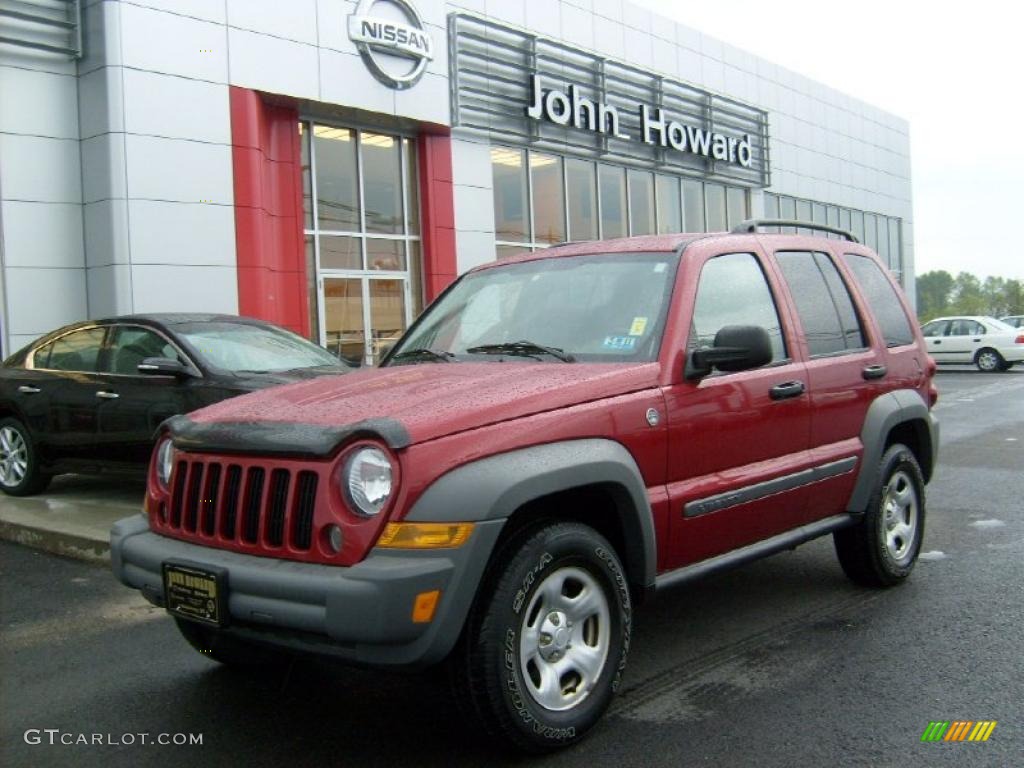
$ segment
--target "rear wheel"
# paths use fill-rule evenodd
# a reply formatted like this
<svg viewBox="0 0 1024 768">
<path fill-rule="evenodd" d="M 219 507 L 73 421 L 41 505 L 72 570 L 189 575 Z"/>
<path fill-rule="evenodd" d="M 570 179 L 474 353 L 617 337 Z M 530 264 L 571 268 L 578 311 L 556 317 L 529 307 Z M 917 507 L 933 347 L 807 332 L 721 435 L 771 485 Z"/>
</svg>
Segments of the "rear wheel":
<svg viewBox="0 0 1024 768">
<path fill-rule="evenodd" d="M 176 618 L 177 628 L 187 642 L 202 655 L 229 666 L 242 667 L 257 667 L 283 663 L 288 657 L 284 654 L 234 637 L 219 629 Z"/>
<path fill-rule="evenodd" d="M 629 648 L 631 628 L 631 603 L 622 565 L 610 544 L 592 528 L 576 523 L 553 523 L 529 530 L 509 541 L 497 555 L 491 578 L 483 585 L 460 642 L 449 661 L 456 696 L 466 713 L 475 717 L 489 734 L 522 751 L 540 753 L 577 743 L 600 720 L 621 680 Z"/>
<path fill-rule="evenodd" d="M 990 348 L 986 348 L 979 351 L 975 358 L 975 365 L 980 371 L 989 373 L 1004 370 L 1005 362 L 1001 355 L 995 350 Z"/>
<path fill-rule="evenodd" d="M 51 476 L 41 472 L 38 455 L 30 434 L 20 420 L 13 418 L 0 419 L 0 491 L 11 496 L 26 496 L 41 492 L 48 486 Z"/>
<path fill-rule="evenodd" d="M 880 587 L 894 586 L 904 580 L 912 571 L 921 547 L 925 520 L 925 501 L 923 476 L 914 454 L 903 444 L 894 444 L 883 454 L 874 491 L 861 521 L 854 526 L 836 531 L 834 535 L 835 548 L 842 568 L 850 579 L 865 586 Z"/>
</svg>

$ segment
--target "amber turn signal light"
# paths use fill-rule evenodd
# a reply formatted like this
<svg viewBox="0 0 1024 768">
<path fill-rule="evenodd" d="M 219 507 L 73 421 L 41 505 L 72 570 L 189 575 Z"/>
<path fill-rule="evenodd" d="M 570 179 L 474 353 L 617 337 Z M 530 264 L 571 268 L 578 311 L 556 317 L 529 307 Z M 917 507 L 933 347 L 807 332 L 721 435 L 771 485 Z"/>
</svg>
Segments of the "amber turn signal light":
<svg viewBox="0 0 1024 768">
<path fill-rule="evenodd" d="M 459 547 L 467 541 L 475 525 L 471 523 L 388 523 L 378 541 L 377 546 L 387 548 L 416 549 L 451 548 Z"/>
<path fill-rule="evenodd" d="M 415 623 L 429 623 L 433 619 L 438 602 L 441 594 L 440 589 L 419 593 L 415 598 L 412 613 L 412 621 Z"/>
</svg>

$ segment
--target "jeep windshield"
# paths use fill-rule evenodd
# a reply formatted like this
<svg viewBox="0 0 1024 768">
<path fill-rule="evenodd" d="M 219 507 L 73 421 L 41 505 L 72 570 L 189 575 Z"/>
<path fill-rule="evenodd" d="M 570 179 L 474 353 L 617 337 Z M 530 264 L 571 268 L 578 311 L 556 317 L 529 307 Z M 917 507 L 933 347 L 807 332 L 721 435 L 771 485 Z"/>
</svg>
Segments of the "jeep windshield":
<svg viewBox="0 0 1024 768">
<path fill-rule="evenodd" d="M 559 364 L 570 362 L 646 362 L 657 358 L 678 261 L 676 253 L 625 253 L 621 254 L 556 257 L 496 266 L 467 274 L 425 313 L 400 341 L 387 361 L 387 365 L 518 360 Z"/>
</svg>

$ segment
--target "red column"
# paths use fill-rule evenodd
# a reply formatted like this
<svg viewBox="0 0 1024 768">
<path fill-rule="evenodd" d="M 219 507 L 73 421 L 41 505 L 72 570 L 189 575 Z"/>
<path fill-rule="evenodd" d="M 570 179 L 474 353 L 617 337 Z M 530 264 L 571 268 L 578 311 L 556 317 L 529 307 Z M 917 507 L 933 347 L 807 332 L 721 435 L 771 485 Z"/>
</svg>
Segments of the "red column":
<svg viewBox="0 0 1024 768">
<path fill-rule="evenodd" d="M 286 327 L 305 336 L 309 335 L 309 300 L 303 229 L 301 151 L 298 130 L 298 111 L 294 107 L 268 104 L 258 91 L 231 86 L 230 101 L 239 309 L 240 314 L 266 320 Z"/>
<path fill-rule="evenodd" d="M 423 255 L 423 277 L 425 298 L 428 303 L 435 298 L 455 279 L 457 273 L 455 239 L 454 201 L 453 194 L 451 141 L 448 135 L 422 133 L 419 137 L 420 188 Z"/>
</svg>

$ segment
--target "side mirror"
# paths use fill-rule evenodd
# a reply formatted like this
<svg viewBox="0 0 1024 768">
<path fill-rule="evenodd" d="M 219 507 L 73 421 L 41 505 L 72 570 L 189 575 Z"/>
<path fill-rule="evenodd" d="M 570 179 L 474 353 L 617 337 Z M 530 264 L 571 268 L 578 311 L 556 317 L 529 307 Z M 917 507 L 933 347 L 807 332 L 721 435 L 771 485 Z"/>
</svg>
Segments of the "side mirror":
<svg viewBox="0 0 1024 768">
<path fill-rule="evenodd" d="M 688 360 L 685 373 L 687 379 L 699 379 L 709 374 L 715 369 L 726 372 L 736 372 L 756 368 L 770 363 L 773 356 L 770 337 L 767 331 L 759 326 L 724 326 L 715 336 L 714 345 L 710 348 L 695 350 Z"/>
<path fill-rule="evenodd" d="M 177 378 L 192 377 L 192 372 L 184 365 L 180 361 L 167 358 L 155 357 L 144 358 L 138 365 L 137 369 L 140 374 L 159 376 L 172 376 Z"/>
</svg>

